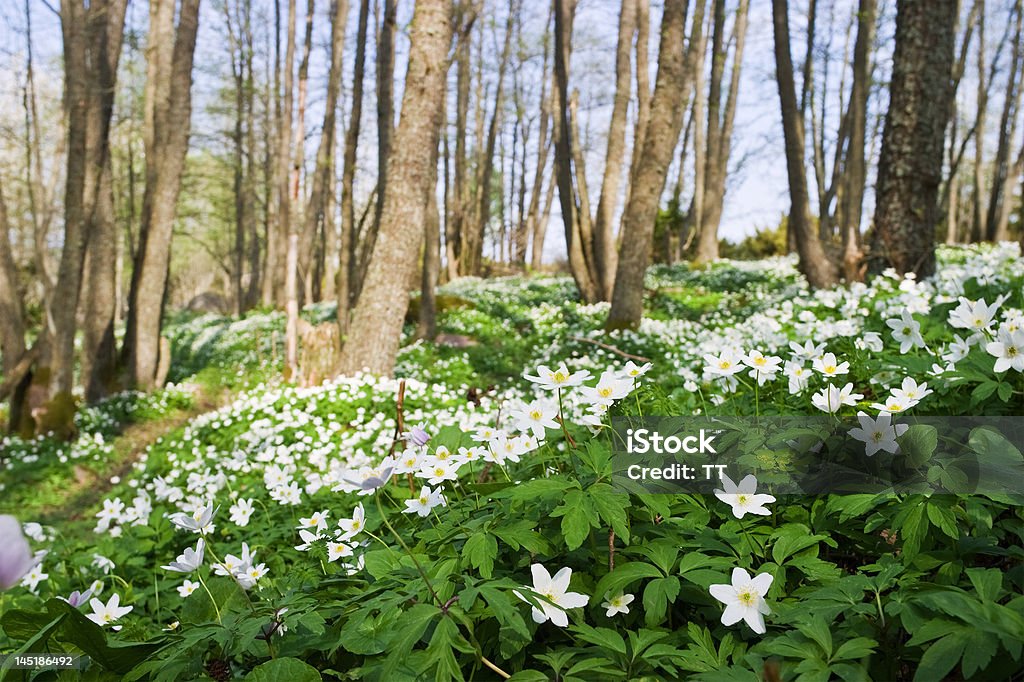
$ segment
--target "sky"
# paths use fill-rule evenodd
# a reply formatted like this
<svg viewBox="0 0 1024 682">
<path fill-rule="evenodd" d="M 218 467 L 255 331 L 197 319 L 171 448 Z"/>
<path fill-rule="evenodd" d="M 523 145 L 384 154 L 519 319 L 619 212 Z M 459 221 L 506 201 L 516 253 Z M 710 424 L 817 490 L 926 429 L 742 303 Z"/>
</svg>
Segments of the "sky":
<svg viewBox="0 0 1024 682">
<path fill-rule="evenodd" d="M 729 179 L 720 236 L 736 241 L 760 228 L 773 227 L 788 209 L 788 191 L 774 65 L 770 4 L 767 0 L 751 0 L 749 26 L 743 63 Z M 614 0 L 579 0 L 570 81 L 580 92 L 580 113 L 591 193 L 595 204 L 599 189 L 613 92 L 615 45 L 620 4 Z M 194 79 L 193 144 L 214 149 L 225 145 L 225 120 L 212 109 L 229 70 L 220 0 L 203 0 Z M 0 115 L 7 146 L 17 125 L 24 56 L 24 8 L 22 2 L 0 1 L 0 58 L 7 62 L 0 72 Z M 819 0 L 819 56 L 830 53 L 831 67 L 816 74 L 818 88 L 827 73 L 830 91 L 825 108 L 826 130 L 835 130 L 839 109 L 836 93 L 844 51 L 852 50 L 854 30 L 850 32 L 857 0 Z M 318 138 L 328 51 L 327 0 L 318 0 L 310 76 L 310 100 L 307 115 L 307 152 L 314 155 Z M 60 22 L 50 8 L 54 0 L 27 0 L 32 11 L 34 46 L 37 62 L 49 70 L 39 78 L 50 78 L 48 93 L 59 92 L 60 60 Z M 540 87 L 540 38 L 548 18 L 548 0 L 520 0 L 524 49 L 532 56 L 520 75 L 528 90 L 526 106 L 536 111 Z M 356 194 L 357 203 L 368 197 L 375 181 L 375 147 L 373 55 L 367 56 L 367 88 Z M 890 67 L 895 0 L 880 0 L 882 19 L 879 25 L 875 91 L 868 126 L 880 132 L 885 99 L 884 87 Z M 347 35 L 341 124 L 347 127 L 358 2 L 351 0 Z M 396 101 L 400 103 L 412 2 L 399 0 L 396 82 Z M 483 25 L 489 52 L 496 55 L 508 5 L 506 0 L 486 0 L 491 23 Z M 806 0 L 790 2 L 793 60 L 798 66 L 804 58 Z M 564 258 L 564 238 L 556 200 L 545 246 L 545 260 Z M 1003 28 L 1009 0 L 988 2 L 990 54 Z M 650 53 L 651 85 L 655 81 L 662 0 L 652 0 Z M 970 64 L 958 94 L 961 112 L 968 116 L 973 109 L 973 71 Z M 258 20 L 257 33 L 273 31 L 272 0 L 254 0 Z M 129 23 L 144 36 L 146 16 L 146 0 L 131 0 Z M 1000 110 L 1001 74 L 990 107 L 990 134 Z M 692 170 L 687 169 L 683 194 L 686 198 L 692 186 Z M 493 93 L 496 68 L 487 71 L 488 93 Z M 870 186 L 864 212 L 866 221 L 874 205 Z M 299 0 L 299 27 L 306 2 Z M 449 110 L 454 108 L 453 86 L 449 91 Z M 672 168 L 668 177 L 675 178 L 678 170 Z M 511 147 L 509 132 L 503 142 Z"/>
</svg>

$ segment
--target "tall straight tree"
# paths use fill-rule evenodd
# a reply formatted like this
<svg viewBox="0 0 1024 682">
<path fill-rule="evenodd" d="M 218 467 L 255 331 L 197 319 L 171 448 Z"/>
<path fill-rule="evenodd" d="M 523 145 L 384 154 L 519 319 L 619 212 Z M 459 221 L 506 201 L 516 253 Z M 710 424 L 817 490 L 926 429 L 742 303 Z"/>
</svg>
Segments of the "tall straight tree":
<svg viewBox="0 0 1024 682">
<path fill-rule="evenodd" d="M 361 0 L 357 26 L 357 40 L 353 74 L 352 101 L 349 124 L 346 132 L 344 152 L 344 165 L 342 181 L 341 212 L 341 232 L 338 279 L 336 288 L 337 300 L 337 320 L 342 336 L 348 331 L 354 270 L 357 260 L 355 253 L 357 242 L 355 238 L 356 223 L 353 196 L 359 134 L 361 127 L 367 37 L 369 14 L 369 0 Z"/>
<path fill-rule="evenodd" d="M 681 131 L 685 108 L 681 101 L 688 89 L 686 64 L 687 55 L 683 48 L 688 4 L 687 0 L 666 0 L 662 20 L 658 68 L 654 93 L 651 100 L 650 117 L 642 144 L 642 152 L 623 219 L 623 248 L 619 256 L 611 305 L 606 325 L 609 329 L 638 326 L 643 312 L 643 280 L 649 261 L 656 218 L 670 163 Z M 703 23 L 703 16 L 694 16 L 695 35 Z M 691 34 L 690 46 L 701 41 Z"/>
<path fill-rule="evenodd" d="M 410 30 L 409 57 L 400 119 L 387 165 L 388 182 L 385 188 L 379 235 L 371 257 L 363 292 L 354 312 L 350 333 L 342 351 L 340 365 L 342 373 L 350 374 L 364 367 L 377 374 L 391 374 L 397 354 L 403 321 L 409 302 L 407 286 L 415 270 L 424 235 L 423 228 L 432 178 L 436 178 L 436 149 L 442 117 L 443 97 L 451 32 L 451 8 L 449 0 L 417 0 Z"/>
<path fill-rule="evenodd" d="M 750 0 L 741 0 L 735 10 L 731 38 L 726 40 L 727 13 L 725 0 L 714 0 L 713 15 L 711 69 L 707 105 L 706 150 L 703 155 L 703 174 L 701 210 L 696 258 L 697 262 L 707 262 L 718 258 L 718 230 L 724 206 L 728 165 L 731 152 L 733 129 L 738 98 Z M 733 46 L 732 66 L 727 88 L 723 88 L 729 44 Z"/>
<path fill-rule="evenodd" d="M 127 0 L 113 0 L 91 5 L 87 18 L 89 74 L 87 107 L 88 111 L 86 157 L 92 169 L 86 173 L 87 182 L 95 182 L 91 214 L 88 218 L 88 233 L 86 259 L 86 278 L 87 282 L 81 363 L 81 375 L 87 401 L 95 402 L 116 388 L 117 352 L 114 330 L 116 311 L 116 266 L 118 247 L 118 234 L 115 218 L 109 134 L 114 102 L 116 77 L 122 46 Z"/>
<path fill-rule="evenodd" d="M 313 19 L 315 12 L 315 0 L 308 0 L 306 9 L 303 51 L 298 70 L 298 92 L 295 125 L 292 140 L 292 161 L 289 183 L 289 199 L 292 215 L 289 221 L 290 229 L 288 236 L 286 255 L 285 288 L 286 314 L 285 350 L 287 377 L 296 378 L 298 369 L 298 321 L 299 299 L 298 283 L 299 254 L 302 217 L 300 195 L 304 164 L 305 117 L 308 89 L 308 75 L 312 42 Z"/>
<path fill-rule="evenodd" d="M 854 48 L 852 84 L 850 98 L 846 115 L 849 129 L 844 178 L 839 215 L 843 249 L 842 260 L 843 277 L 848 282 L 861 279 L 862 254 L 860 240 L 860 231 L 867 174 L 866 154 L 867 138 L 867 111 L 872 76 L 871 57 L 870 53 L 874 40 L 877 15 L 877 0 L 860 0 L 857 17 L 858 27 Z"/>
<path fill-rule="evenodd" d="M 594 229 L 595 258 L 598 262 L 598 283 L 602 299 L 610 299 L 612 293 L 617 256 L 613 223 L 619 195 L 625 149 L 626 127 L 632 80 L 631 75 L 631 54 L 633 37 L 636 31 L 637 13 L 636 0 L 624 0 L 621 4 L 616 54 L 616 82 L 605 157 L 605 164 Z"/>
<path fill-rule="evenodd" d="M 387 184 L 388 163 L 394 131 L 394 81 L 395 59 L 395 35 L 397 19 L 397 0 L 384 0 L 383 13 L 377 41 L 376 64 L 377 107 L 377 174 L 376 201 L 372 220 L 366 233 L 359 236 L 360 245 L 355 278 L 352 283 L 354 300 L 359 300 L 371 257 L 379 234 L 385 192 Z"/>
<path fill-rule="evenodd" d="M 134 263 L 124 344 L 122 351 L 129 385 L 146 390 L 155 387 L 159 362 L 168 360 L 160 357 L 160 334 L 169 273 L 171 239 L 190 132 L 192 69 L 198 24 L 200 0 L 181 0 L 175 27 L 175 0 L 151 0 L 145 112 L 146 180 L 138 248 Z"/>
<path fill-rule="evenodd" d="M 19 432 L 26 423 L 28 415 L 24 409 L 24 399 L 31 377 L 27 372 L 35 354 L 30 354 L 25 344 L 26 325 L 23 300 L 10 240 L 10 229 L 2 179 L 0 179 L 0 371 L 4 378 L 0 383 L 0 400 L 5 400 L 8 394 L 12 397 L 9 404 L 7 429 L 12 432 Z"/>
<path fill-rule="evenodd" d="M 67 165 L 64 200 L 65 224 L 59 269 L 49 300 L 45 302 L 45 323 L 33 350 L 37 361 L 34 371 L 28 363 L 20 363 L 7 379 L 15 389 L 12 399 L 12 422 L 26 428 L 29 424 L 19 412 L 28 389 L 25 374 L 32 370 L 30 381 L 48 402 L 38 414 L 42 423 L 35 424 L 38 430 L 68 431 L 72 409 L 48 409 L 51 403 L 70 405 L 74 371 L 74 342 L 87 248 L 91 235 L 98 241 L 112 236 L 112 203 L 109 193 L 109 134 L 113 103 L 113 95 L 127 0 L 97 0 L 89 4 L 76 0 L 63 0 L 60 10 L 65 70 L 64 106 L 67 123 Z M 95 273 L 94 295 L 87 303 L 97 317 L 86 322 L 86 344 L 97 356 L 84 365 L 87 385 L 95 367 L 101 365 L 105 376 L 112 372 L 113 316 L 113 277 L 106 267 L 113 259 L 101 261 L 94 255 L 90 268 Z"/>
<path fill-rule="evenodd" d="M 305 226 L 300 247 L 300 274 L 303 280 L 306 302 L 312 302 L 315 288 L 316 260 L 314 250 L 318 235 L 333 228 L 333 222 L 328 214 L 328 200 L 333 184 L 333 176 L 336 133 L 336 112 L 341 86 L 342 62 L 348 6 L 348 0 L 333 0 L 330 4 L 331 30 L 330 66 L 328 72 L 324 117 L 305 219 Z"/>
<path fill-rule="evenodd" d="M 805 167 L 805 151 L 804 147 L 805 131 L 802 111 L 797 99 L 791 52 L 787 0 L 772 0 L 774 43 L 776 63 L 776 76 L 781 108 L 791 206 L 789 216 L 789 230 L 794 240 L 799 257 L 800 269 L 812 287 L 825 287 L 835 284 L 838 278 L 837 269 L 826 253 L 811 220 L 808 188 Z"/>
<path fill-rule="evenodd" d="M 993 163 L 994 169 L 991 191 L 985 221 L 987 239 L 991 241 L 1003 241 L 1009 238 L 1008 225 L 1011 200 L 1010 196 L 1012 179 L 1021 173 L 1020 164 L 1012 164 L 1011 153 L 1011 145 L 1016 136 L 1023 87 L 1021 82 L 1024 77 L 1024 35 L 1022 35 L 1022 19 L 1024 19 L 1024 3 L 1020 0 L 1016 0 L 1011 11 L 1013 18 L 1014 32 L 1012 40 L 1011 58 L 999 127 L 999 135 L 996 155 Z"/>
<path fill-rule="evenodd" d="M 888 113 L 884 126 L 876 192 L 876 208 L 869 266 L 870 272 L 880 272 L 888 266 L 900 273 L 913 272 L 922 277 L 932 274 L 935 268 L 935 233 L 940 215 L 938 190 L 942 177 L 944 139 L 952 102 L 950 75 L 953 62 L 957 0 L 899 0 L 897 4 L 896 37 Z"/>
<path fill-rule="evenodd" d="M 569 94 L 569 67 L 572 45 L 572 30 L 577 0 L 554 0 L 555 51 L 554 56 L 554 89 L 555 168 L 570 271 L 584 301 L 593 302 L 601 299 L 593 247 L 593 237 L 590 210 L 586 192 L 586 176 L 579 164 L 582 160 L 573 125 L 575 101 Z"/>
</svg>

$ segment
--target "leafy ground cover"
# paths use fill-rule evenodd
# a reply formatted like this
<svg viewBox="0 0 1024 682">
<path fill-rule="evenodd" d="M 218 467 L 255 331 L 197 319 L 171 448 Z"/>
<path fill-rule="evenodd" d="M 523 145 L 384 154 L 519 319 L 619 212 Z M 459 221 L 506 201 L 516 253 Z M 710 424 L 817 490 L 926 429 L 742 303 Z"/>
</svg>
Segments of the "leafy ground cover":
<svg viewBox="0 0 1024 682">
<path fill-rule="evenodd" d="M 710 495 L 620 494 L 612 484 L 612 416 L 728 415 L 1020 415 L 1024 401 L 1024 263 L 1009 246 L 943 250 L 939 277 L 923 282 L 886 275 L 850 289 L 810 292 L 788 259 L 718 264 L 709 269 L 655 268 L 648 274 L 648 313 L 638 331 L 602 332 L 606 305 L 582 306 L 565 278 L 463 280 L 444 288 L 440 330 L 474 342 L 461 347 L 415 341 L 410 323 L 395 380 L 359 375 L 308 389 L 259 383 L 274 372 L 273 342 L 282 320 L 274 314 L 183 320 L 175 333 L 176 372 L 216 371 L 239 378 L 240 396 L 153 441 L 90 516 L 89 537 L 67 533 L 63 523 L 19 516 L 41 561 L 18 586 L 0 594 L 0 651 L 83 651 L 95 679 L 515 679 L 889 680 L 1006 679 L 1022 673 L 1024 526 L 1019 495 L 864 494 L 774 498 L 746 488 Z M 83 415 L 82 436 L 73 444 L 5 442 L 7 491 L 37 485 L 25 472 L 110 454 L 103 441 L 78 458 L 71 453 L 108 421 Z M 1020 461 L 1019 450 L 980 431 L 965 446 Z M 891 443 L 919 456 L 921 469 L 948 444 L 911 442 L 894 431 Z M 307 310 L 308 319 L 330 319 L 331 309 Z"/>
</svg>

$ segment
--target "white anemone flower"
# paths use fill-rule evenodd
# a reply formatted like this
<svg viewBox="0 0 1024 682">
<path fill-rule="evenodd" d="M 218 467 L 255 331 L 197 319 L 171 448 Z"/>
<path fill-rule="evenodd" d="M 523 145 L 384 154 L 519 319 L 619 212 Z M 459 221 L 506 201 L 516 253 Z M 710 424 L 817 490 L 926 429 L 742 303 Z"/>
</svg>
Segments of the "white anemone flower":
<svg viewBox="0 0 1024 682">
<path fill-rule="evenodd" d="M 589 601 L 587 595 L 568 591 L 572 570 L 568 567 L 562 567 L 553 578 L 541 564 L 534 564 L 530 566 L 533 579 L 533 586 L 526 585 L 523 589 L 530 590 L 541 599 L 537 599 L 539 607 L 533 605 L 531 613 L 534 621 L 540 624 L 550 619 L 557 627 L 567 627 L 569 621 L 565 610 L 584 607 Z M 514 594 L 524 601 L 530 602 L 517 590 L 513 590 Z"/>
<path fill-rule="evenodd" d="M 875 420 L 863 412 L 858 412 L 858 419 L 860 423 L 860 427 L 849 430 L 850 436 L 865 444 L 865 455 L 871 457 L 881 450 L 894 454 L 898 452 L 899 447 L 895 440 L 908 430 L 909 426 L 905 424 L 899 424 L 893 425 L 891 414 L 882 414 Z"/>
<path fill-rule="evenodd" d="M 732 571 L 731 584 L 714 584 L 709 587 L 710 595 L 727 606 L 720 619 L 723 625 L 730 626 L 743 619 L 756 634 L 764 634 L 766 630 L 763 616 L 772 613 L 764 599 L 773 581 L 773 576 L 767 573 L 761 573 L 752 578 L 744 569 L 737 567 Z"/>
<path fill-rule="evenodd" d="M 756 494 L 757 482 L 756 477 L 752 474 L 748 475 L 742 479 L 738 485 L 723 473 L 720 478 L 724 489 L 715 489 L 714 494 L 721 501 L 730 505 L 734 516 L 740 520 L 747 513 L 764 516 L 770 515 L 771 511 L 763 505 L 775 502 L 776 498 L 770 494 Z"/>
</svg>

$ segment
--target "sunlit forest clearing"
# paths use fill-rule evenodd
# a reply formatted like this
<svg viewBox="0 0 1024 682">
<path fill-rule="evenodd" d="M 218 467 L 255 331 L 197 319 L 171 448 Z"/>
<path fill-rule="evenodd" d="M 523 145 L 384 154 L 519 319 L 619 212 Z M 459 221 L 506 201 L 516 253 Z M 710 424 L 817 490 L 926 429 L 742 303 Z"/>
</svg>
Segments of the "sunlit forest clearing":
<svg viewBox="0 0 1024 682">
<path fill-rule="evenodd" d="M 0 157 L 0 682 L 10 680 L 738 680 L 1012 680 L 1024 674 L 1024 83 L 1024 9 L 1020 0 L 25 0 L 1 6 Z"/>
</svg>

